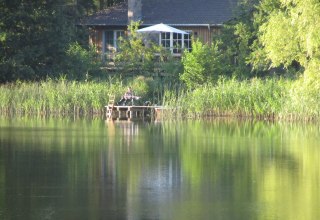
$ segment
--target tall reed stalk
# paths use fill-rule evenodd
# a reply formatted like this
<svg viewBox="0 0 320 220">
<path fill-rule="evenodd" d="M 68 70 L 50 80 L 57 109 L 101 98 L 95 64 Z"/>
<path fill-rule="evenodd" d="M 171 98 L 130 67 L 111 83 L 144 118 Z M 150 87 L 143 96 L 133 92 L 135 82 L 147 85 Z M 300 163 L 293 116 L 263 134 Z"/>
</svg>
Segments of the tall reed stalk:
<svg viewBox="0 0 320 220">
<path fill-rule="evenodd" d="M 320 80 L 318 76 L 293 80 L 289 80 L 272 78 L 268 79 L 255 79 L 239 81 L 235 79 L 220 78 L 217 82 L 204 85 L 193 90 L 187 90 L 180 84 L 155 82 L 148 87 L 148 91 L 143 91 L 146 87 L 141 83 L 141 79 L 132 82 L 145 94 L 149 94 L 149 99 L 155 104 L 164 106 L 163 116 L 167 118 L 219 116 L 234 116 L 241 117 L 270 118 L 302 119 L 307 120 L 320 118 Z M 105 82 L 87 82 L 67 81 L 63 79 L 57 80 L 50 79 L 42 82 L 34 83 L 18 82 L 0 86 L 0 114 L 7 114 L 68 115 L 66 114 L 83 115 L 102 114 L 104 111 L 104 106 L 108 103 L 109 95 L 115 95 L 119 98 L 125 89 L 122 81 L 111 79 Z"/>
<path fill-rule="evenodd" d="M 185 117 L 223 116 L 253 117 L 266 119 L 275 118 L 292 118 L 292 114 L 296 119 L 319 118 L 320 106 L 320 96 L 319 92 L 313 92 L 312 96 L 306 96 L 306 93 L 310 94 L 310 90 L 301 88 L 301 91 L 297 94 L 293 95 L 293 91 L 295 91 L 297 86 L 295 81 L 274 78 L 266 79 L 259 79 L 255 78 L 250 80 L 239 81 L 235 79 L 229 79 L 221 78 L 214 84 L 207 84 L 190 91 L 182 90 L 175 93 L 167 91 L 164 95 L 164 104 L 167 106 L 175 107 L 167 110 L 167 115 L 171 114 L 176 116 L 179 115 Z M 308 108 L 308 105 L 312 105 L 312 108 Z"/>
<path fill-rule="evenodd" d="M 18 83 L 0 86 L 0 112 L 3 114 L 33 114 L 42 115 L 55 114 L 59 115 L 76 114 L 81 114 L 85 115 L 90 114 L 100 114 L 104 112 L 104 107 L 109 98 L 109 94 L 119 94 L 123 89 L 121 83 L 118 81 L 98 82 L 100 83 L 88 82 L 82 83 L 74 81 L 69 82 L 63 79 L 59 80 L 52 80 L 50 79 L 39 83 L 35 83 L 17 82 Z"/>
</svg>

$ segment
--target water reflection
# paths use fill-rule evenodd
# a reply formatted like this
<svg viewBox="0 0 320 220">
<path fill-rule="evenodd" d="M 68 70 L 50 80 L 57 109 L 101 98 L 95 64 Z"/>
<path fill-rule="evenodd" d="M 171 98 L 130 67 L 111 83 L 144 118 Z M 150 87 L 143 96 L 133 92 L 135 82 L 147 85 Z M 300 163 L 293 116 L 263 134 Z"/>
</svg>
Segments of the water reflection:
<svg viewBox="0 0 320 220">
<path fill-rule="evenodd" d="M 320 201 L 320 173 L 319 124 L 297 124 L 226 120 L 166 122 L 157 123 L 120 121 L 49 119 L 44 120 L 36 119 L 21 118 L 17 119 L 0 119 L 0 219 L 319 219 L 320 213 L 317 207 Z"/>
</svg>

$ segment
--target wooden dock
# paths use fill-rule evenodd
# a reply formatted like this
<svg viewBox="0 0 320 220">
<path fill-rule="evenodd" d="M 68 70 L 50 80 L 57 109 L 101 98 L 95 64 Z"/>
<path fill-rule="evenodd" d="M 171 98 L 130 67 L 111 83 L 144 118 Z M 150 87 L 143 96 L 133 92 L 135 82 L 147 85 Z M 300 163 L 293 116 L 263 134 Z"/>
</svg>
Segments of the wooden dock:
<svg viewBox="0 0 320 220">
<path fill-rule="evenodd" d="M 140 118 L 142 119 L 147 118 L 151 118 L 156 117 L 157 113 L 161 108 L 161 106 L 123 106 L 111 105 L 107 105 L 106 107 L 105 105 L 106 111 L 106 117 L 109 119 L 133 119 Z"/>
</svg>

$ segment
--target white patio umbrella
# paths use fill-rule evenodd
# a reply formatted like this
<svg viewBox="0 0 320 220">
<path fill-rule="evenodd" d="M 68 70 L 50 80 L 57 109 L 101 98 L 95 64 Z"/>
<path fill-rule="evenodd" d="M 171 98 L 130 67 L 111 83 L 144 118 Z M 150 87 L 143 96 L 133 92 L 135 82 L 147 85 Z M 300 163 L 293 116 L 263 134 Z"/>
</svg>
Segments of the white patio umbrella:
<svg viewBox="0 0 320 220">
<path fill-rule="evenodd" d="M 142 33 L 163 33 L 161 32 L 171 33 L 188 34 L 188 32 L 186 32 L 162 23 L 159 24 L 155 25 L 154 25 L 144 28 L 137 30 L 137 32 Z"/>
</svg>

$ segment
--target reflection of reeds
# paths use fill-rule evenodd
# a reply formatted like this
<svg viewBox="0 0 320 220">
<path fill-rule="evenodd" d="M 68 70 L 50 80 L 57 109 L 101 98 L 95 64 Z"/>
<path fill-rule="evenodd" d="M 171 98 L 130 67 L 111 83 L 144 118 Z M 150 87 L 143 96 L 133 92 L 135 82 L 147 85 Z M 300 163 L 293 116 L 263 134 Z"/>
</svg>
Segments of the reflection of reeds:
<svg viewBox="0 0 320 220">
<path fill-rule="evenodd" d="M 48 80 L 40 83 L 17 83 L 13 85 L 0 86 L 0 111 L 4 114 L 33 114 L 41 115 L 56 114 L 61 115 L 74 114 L 78 115 L 80 114 L 84 115 L 91 114 L 100 114 L 104 111 L 103 107 L 108 102 L 109 94 L 119 94 L 122 88 L 119 82 L 107 82 L 95 83 L 91 82 L 81 83 L 73 81 L 72 83 L 64 80 L 52 81 L 54 80 Z"/>
</svg>

